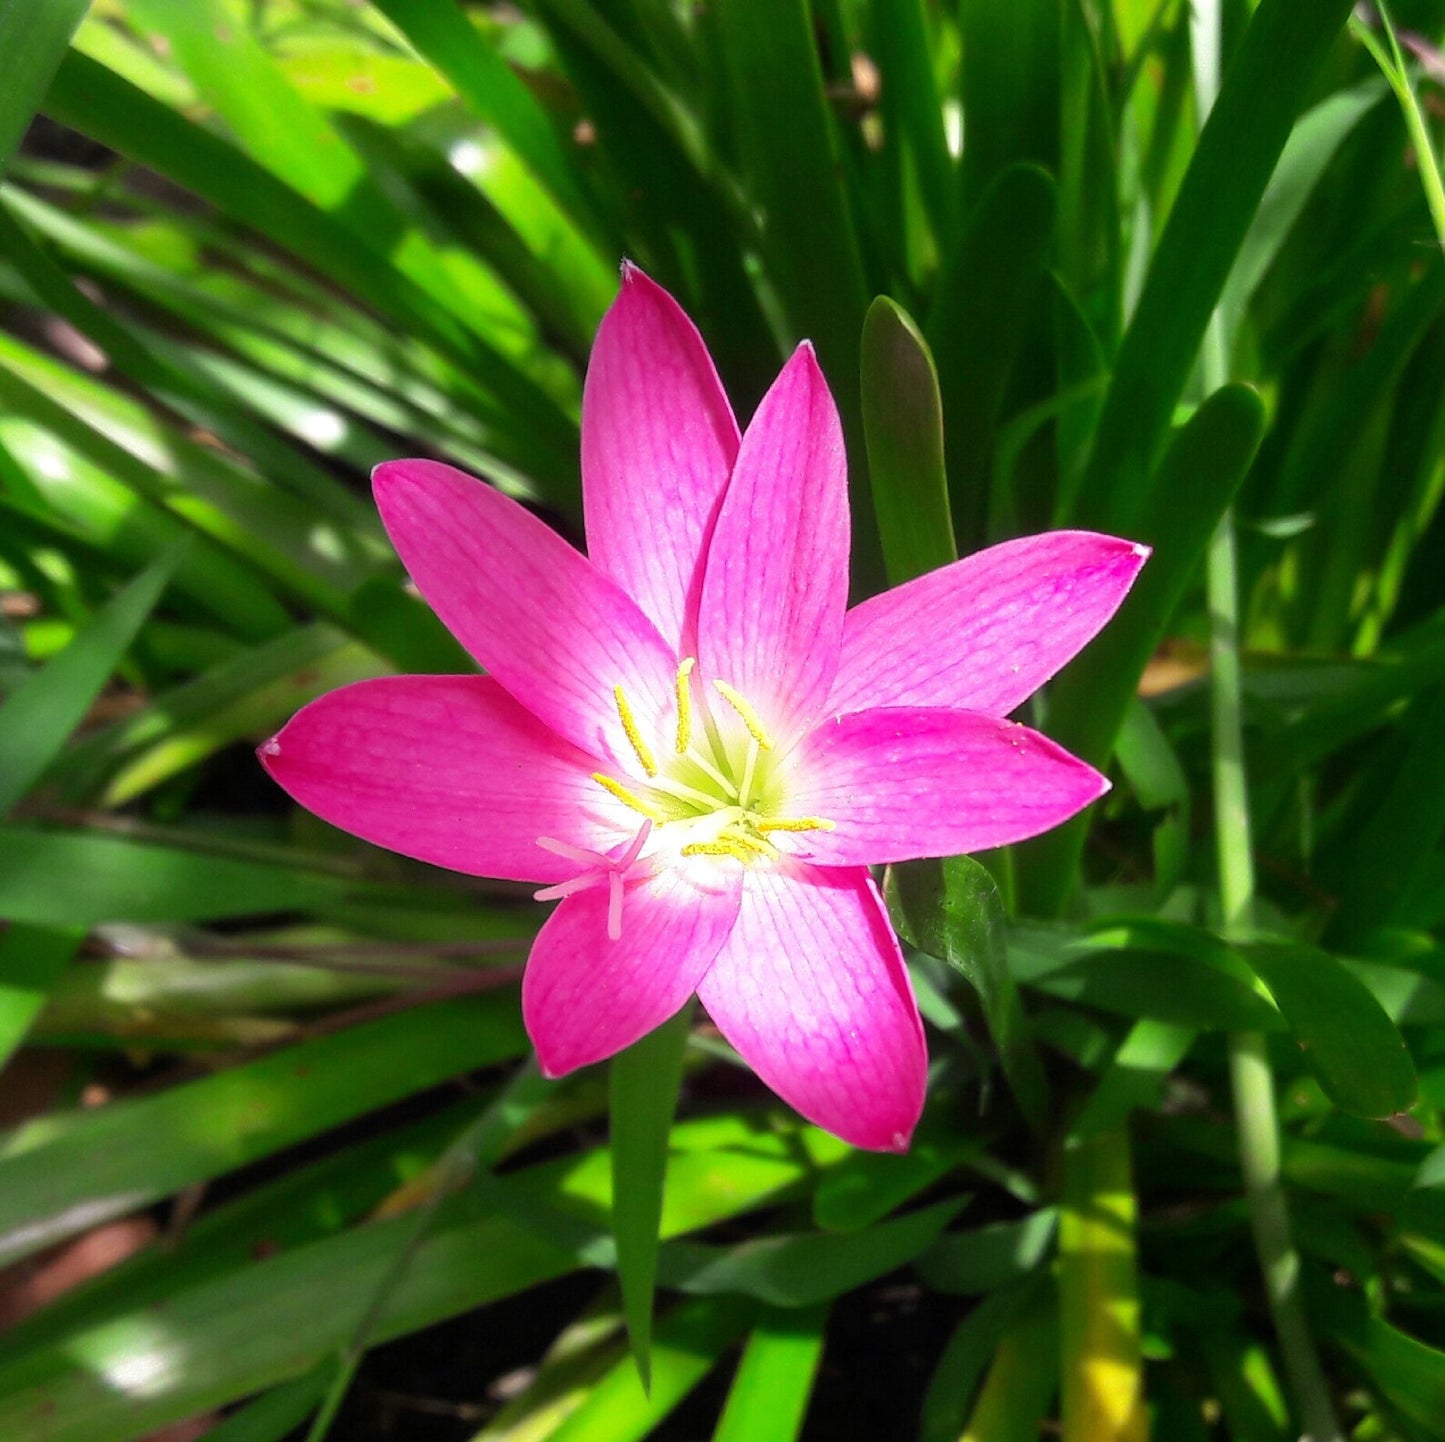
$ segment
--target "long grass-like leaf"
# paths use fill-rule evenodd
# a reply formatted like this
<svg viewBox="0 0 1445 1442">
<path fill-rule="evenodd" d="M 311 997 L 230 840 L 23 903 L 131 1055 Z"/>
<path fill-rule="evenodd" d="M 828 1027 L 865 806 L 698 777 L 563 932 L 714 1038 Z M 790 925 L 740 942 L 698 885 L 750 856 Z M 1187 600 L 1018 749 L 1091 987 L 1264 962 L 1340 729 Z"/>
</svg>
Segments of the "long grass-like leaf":
<svg viewBox="0 0 1445 1442">
<path fill-rule="evenodd" d="M 0 9 L 0 177 L 3 175 L 45 93 L 52 76 L 89 5 L 89 0 L 8 0 Z"/>
<path fill-rule="evenodd" d="M 174 572 L 180 554 L 174 552 L 155 563 L 108 602 L 58 656 L 0 704 L 0 814 L 7 812 L 28 792 L 83 719 L 159 599 Z"/>
</svg>

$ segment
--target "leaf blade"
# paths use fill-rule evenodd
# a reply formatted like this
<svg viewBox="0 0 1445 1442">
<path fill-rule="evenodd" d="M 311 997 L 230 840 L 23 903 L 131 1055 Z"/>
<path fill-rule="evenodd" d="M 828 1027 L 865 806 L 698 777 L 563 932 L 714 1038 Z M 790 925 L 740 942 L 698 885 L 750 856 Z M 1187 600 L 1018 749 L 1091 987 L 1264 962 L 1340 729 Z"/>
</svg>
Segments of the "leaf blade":
<svg viewBox="0 0 1445 1442">
<path fill-rule="evenodd" d="M 623 1298 L 623 1311 L 633 1355 L 645 1391 L 650 1388 L 652 1316 L 668 1147 L 681 1082 L 683 1056 L 690 1028 L 692 1008 L 689 1004 L 679 1014 L 612 1059 L 610 1066 L 610 1124 L 613 1177 L 613 1225 L 617 1248 L 617 1267 Z"/>
<path fill-rule="evenodd" d="M 62 651 L 0 704 L 0 815 L 7 813 L 30 790 L 86 715 L 164 591 L 181 558 L 183 546 L 171 549 L 102 606 Z"/>
</svg>

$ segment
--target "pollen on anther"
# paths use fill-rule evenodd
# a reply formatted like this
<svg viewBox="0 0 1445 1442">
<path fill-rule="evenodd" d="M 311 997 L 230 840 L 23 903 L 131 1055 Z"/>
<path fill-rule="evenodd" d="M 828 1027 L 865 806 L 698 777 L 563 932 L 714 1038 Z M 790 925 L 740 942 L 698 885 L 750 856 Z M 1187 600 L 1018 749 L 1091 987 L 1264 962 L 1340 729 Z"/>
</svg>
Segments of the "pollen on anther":
<svg viewBox="0 0 1445 1442">
<path fill-rule="evenodd" d="M 689 676 L 696 663 L 694 657 L 686 657 L 679 666 L 676 679 L 677 721 L 676 750 L 677 755 L 684 755 L 690 743 L 691 735 L 692 712 Z"/>
<path fill-rule="evenodd" d="M 833 830 L 836 824 L 828 819 L 813 817 L 801 817 L 797 818 L 759 818 L 753 823 L 756 830 L 765 834 L 771 832 L 805 832 L 815 830 Z"/>
<path fill-rule="evenodd" d="M 752 736 L 764 750 L 773 750 L 773 742 L 763 723 L 750 703 L 734 688 L 726 682 L 714 678 L 713 686 L 733 708 L 742 720 Z"/>
<path fill-rule="evenodd" d="M 620 684 L 614 687 L 614 696 L 620 720 L 627 738 L 641 766 L 649 778 L 656 777 L 658 770 L 655 759 L 650 749 L 642 736 L 622 688 Z"/>
<path fill-rule="evenodd" d="M 617 799 L 637 813 L 656 822 L 662 822 L 665 818 L 657 808 L 640 798 L 620 783 L 603 773 L 592 773 L 591 779 L 610 793 Z"/>
<path fill-rule="evenodd" d="M 720 840 L 711 842 L 695 842 L 682 846 L 680 854 L 685 857 L 702 856 L 725 856 L 744 861 L 750 860 L 750 854 L 734 841 Z"/>
</svg>

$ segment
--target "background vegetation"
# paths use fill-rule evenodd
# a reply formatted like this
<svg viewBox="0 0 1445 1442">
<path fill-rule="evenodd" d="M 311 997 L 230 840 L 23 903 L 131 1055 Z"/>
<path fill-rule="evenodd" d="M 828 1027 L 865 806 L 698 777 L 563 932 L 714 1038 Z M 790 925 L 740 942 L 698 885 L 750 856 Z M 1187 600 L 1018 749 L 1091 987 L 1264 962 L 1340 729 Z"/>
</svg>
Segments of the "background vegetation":
<svg viewBox="0 0 1445 1442">
<path fill-rule="evenodd" d="M 372 0 L 0 0 L 0 918 L 0 1045 L 14 1130 L 0 1138 L 0 1260 L 35 1262 L 123 1217 L 155 1239 L 0 1336 L 0 1435 L 12 1442 L 122 1442 L 196 1415 L 224 1442 L 311 1438 L 715 1438 L 1136 1439 L 1445 1437 L 1445 551 L 1445 205 L 1436 168 L 1444 5 L 1399 0 L 1400 43 L 1348 0 Z M 365 493 L 367 469 L 388 456 L 432 454 L 482 474 L 578 534 L 577 408 L 588 347 L 626 254 L 672 289 L 699 323 L 744 416 L 798 337 L 813 337 L 848 426 L 860 595 L 1003 537 L 1063 524 L 1112 530 L 1156 547 L 1129 606 L 1029 717 L 1117 780 L 1088 822 L 1003 855 L 902 868 L 888 882 L 932 1035 L 932 1101 L 909 1157 L 855 1155 L 774 1103 L 697 1019 L 685 1041 L 678 1116 L 646 1050 L 603 1074 L 542 1084 L 527 1060 L 514 982 L 542 912 L 518 890 L 427 871 L 343 838 L 286 805 L 250 752 L 305 699 L 359 676 L 469 665 L 402 580 Z M 409 1349 L 380 1345 L 467 1314 Z"/>
</svg>

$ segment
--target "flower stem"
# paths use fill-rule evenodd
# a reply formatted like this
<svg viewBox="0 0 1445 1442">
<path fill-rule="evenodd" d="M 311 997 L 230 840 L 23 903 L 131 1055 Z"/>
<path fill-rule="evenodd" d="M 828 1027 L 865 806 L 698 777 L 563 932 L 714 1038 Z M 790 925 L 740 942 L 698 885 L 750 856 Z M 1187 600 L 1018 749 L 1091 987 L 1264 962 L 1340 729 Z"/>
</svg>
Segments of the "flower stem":
<svg viewBox="0 0 1445 1442">
<path fill-rule="evenodd" d="M 1300 1262 L 1292 1241 L 1280 1167 L 1280 1136 L 1274 1081 L 1264 1036 L 1256 1032 L 1232 1033 L 1229 1042 L 1230 1073 L 1242 1175 L 1256 1251 L 1283 1364 L 1306 1442 L 1344 1442 L 1313 1342 L 1300 1291 Z M 1243 734 L 1238 571 L 1233 514 L 1226 510 L 1211 540 L 1205 568 L 1210 622 L 1212 729 L 1212 775 L 1222 928 L 1226 936 L 1248 932 L 1253 922 L 1255 883 Z M 1222 18 L 1219 0 L 1198 0 L 1190 15 L 1197 106 L 1201 128 L 1220 86 Z M 1206 397 L 1228 381 L 1229 354 L 1223 314 L 1216 307 L 1200 348 L 1198 380 Z"/>
<path fill-rule="evenodd" d="M 1237 1032 L 1229 1038 L 1229 1061 L 1241 1166 L 1253 1237 L 1286 1376 L 1307 1442 L 1343 1442 L 1311 1335 L 1300 1289 L 1300 1260 L 1292 1241 L 1280 1165 L 1280 1138 L 1275 1089 L 1265 1036 L 1257 1032 Z M 1252 922 L 1255 887 L 1243 741 L 1236 546 L 1232 515 L 1225 513 L 1211 542 L 1207 562 L 1207 584 L 1211 623 L 1213 739 L 1212 771 L 1222 919 L 1225 935 L 1247 932 Z"/>
</svg>

